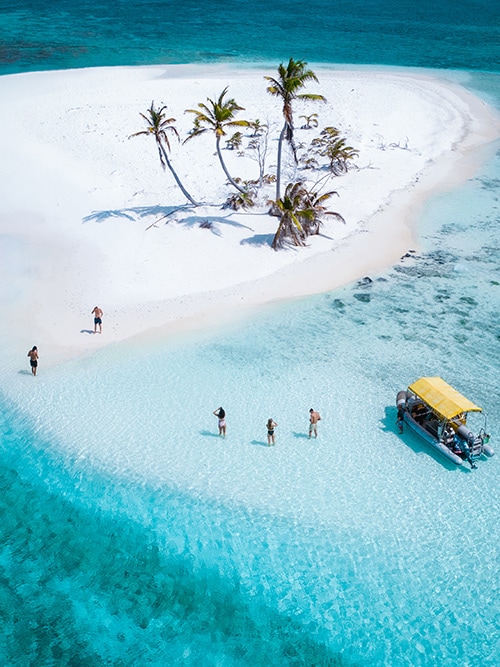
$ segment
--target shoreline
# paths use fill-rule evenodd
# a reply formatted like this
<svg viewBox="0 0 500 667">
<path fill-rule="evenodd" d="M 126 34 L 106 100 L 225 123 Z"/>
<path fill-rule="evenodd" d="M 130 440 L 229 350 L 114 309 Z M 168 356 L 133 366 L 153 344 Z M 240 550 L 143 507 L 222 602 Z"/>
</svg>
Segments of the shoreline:
<svg viewBox="0 0 500 667">
<path fill-rule="evenodd" d="M 310 247 L 276 252 L 255 244 L 249 251 L 220 213 L 215 221 L 219 235 L 201 235 L 195 224 L 214 211 L 199 211 L 189 229 L 165 225 L 147 230 L 133 227 L 141 219 L 135 211 L 160 201 L 163 207 L 181 200 L 167 176 L 162 173 L 147 141 L 124 142 L 129 127 L 109 138 L 106 134 L 116 104 L 132 130 L 137 130 L 140 108 L 130 96 L 140 97 L 135 88 L 157 90 L 166 80 L 185 96 L 178 108 L 194 106 L 183 89 L 191 86 L 201 101 L 226 83 L 232 88 L 240 84 L 237 100 L 247 89 L 259 108 L 266 102 L 279 123 L 279 110 L 266 93 L 260 76 L 268 70 L 208 65 L 170 65 L 145 67 L 97 68 L 0 76 L 0 90 L 7 80 L 7 94 L 2 106 L 12 113 L 26 99 L 39 103 L 39 123 L 21 145 L 11 128 L 5 132 L 8 167 L 0 173 L 5 193 L 0 231 L 21 244 L 20 254 L 27 250 L 35 265 L 23 267 L 22 299 L 7 305 L 8 315 L 43 346 L 45 368 L 120 341 L 159 335 L 164 336 L 237 321 L 260 306 L 326 292 L 392 266 L 408 249 L 416 249 L 415 227 L 421 208 L 431 196 L 454 188 L 472 176 L 487 159 L 500 132 L 499 113 L 459 85 L 394 68 L 344 69 L 327 71 L 318 65 L 319 80 L 326 78 L 331 90 L 349 100 L 349 90 L 357 96 L 351 110 L 337 101 L 333 108 L 350 143 L 361 146 L 359 162 L 364 166 L 332 181 L 341 196 L 333 202 L 347 220 L 346 228 L 325 227 L 320 237 L 310 237 Z M 396 90 L 403 99 L 399 112 L 410 112 L 415 101 L 437 114 L 430 122 L 422 111 L 417 120 L 422 125 L 407 150 L 398 145 L 392 150 L 388 136 L 397 117 L 388 122 L 379 114 L 392 112 L 386 96 Z M 252 229 L 256 237 L 263 226 L 262 214 L 234 213 L 232 227 Z M 6 368 L 18 365 L 19 352 L 31 341 L 24 337 L 22 344 L 5 333 L 2 337 L 7 350 Z M 95 301 L 105 310 L 103 336 L 87 336 Z M 196 173 L 207 180 L 207 191 L 220 192 L 221 177 L 214 159 L 213 176 L 203 164 Z M 94 84 L 96 91 L 83 89 L 81 97 L 60 108 L 72 85 L 79 91 L 83 80 Z M 197 163 L 202 153 L 213 154 L 213 145 L 191 142 Z M 151 178 L 140 193 L 133 189 L 143 181 L 129 174 L 134 168 Z M 188 156 L 182 162 L 176 153 L 176 165 L 188 177 L 193 169 Z M 26 172 L 38 176 L 31 199 L 25 184 Z M 395 137 L 416 128 L 399 117 Z M 81 224 L 98 207 L 110 217 Z M 141 250 L 137 279 L 126 275 Z M 118 148 L 130 163 L 128 171 L 112 153 Z M 373 116 L 354 105 L 368 101 L 376 109 Z M 179 254 L 191 252 L 193 256 L 171 268 Z M 166 281 L 163 293 L 160 285 L 148 290 L 148 281 Z M 30 155 L 30 140 L 34 141 L 41 155 Z M 217 75 L 211 86 L 201 86 L 196 79 L 210 80 Z M 18 203 L 26 201 L 34 205 L 29 213 Z M 179 125 L 188 121 L 175 110 Z M 115 204 L 122 202 L 122 207 L 113 218 Z M 200 266 L 212 252 L 214 261 Z M 198 274 L 186 280 L 186 269 Z M 63 137 L 51 135 L 51 130 L 68 134 Z M 353 213 L 343 214 L 346 201 Z M 372 156 L 381 162 L 371 169 Z M 100 128 L 100 115 L 109 124 Z M 119 293 L 123 277 L 126 294 Z M 151 101 L 144 95 L 143 109 Z M 102 97 L 109 87 L 109 100 Z"/>
</svg>

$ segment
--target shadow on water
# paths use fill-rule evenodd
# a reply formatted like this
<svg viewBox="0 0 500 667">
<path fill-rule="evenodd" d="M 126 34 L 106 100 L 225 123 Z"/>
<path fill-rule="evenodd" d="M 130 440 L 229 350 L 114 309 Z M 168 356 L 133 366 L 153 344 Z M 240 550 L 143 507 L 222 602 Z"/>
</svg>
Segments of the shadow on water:
<svg viewBox="0 0 500 667">
<path fill-rule="evenodd" d="M 268 443 L 264 441 L 254 440 L 253 439 L 250 443 L 251 445 L 268 447 Z"/>
<path fill-rule="evenodd" d="M 19 370 L 18 373 L 24 375 L 32 375 L 32 372 L 30 370 L 22 369 L 23 370 Z"/>
<path fill-rule="evenodd" d="M 212 432 L 205 430 L 200 430 L 199 432 L 201 436 L 208 437 L 221 438 L 221 436 L 217 433 Z"/>
<path fill-rule="evenodd" d="M 93 330 L 83 329 L 79 331 L 81 332 L 79 333 L 92 334 L 95 332 Z"/>
<path fill-rule="evenodd" d="M 454 471 L 459 469 L 463 472 L 471 472 L 464 466 L 459 466 L 446 459 L 437 452 L 421 438 L 415 433 L 405 424 L 403 435 L 399 433 L 396 423 L 397 409 L 391 406 L 385 408 L 385 417 L 380 420 L 380 430 L 397 435 L 401 441 L 413 451 L 416 455 L 426 455 L 433 459 L 444 468 L 449 471 Z"/>
<path fill-rule="evenodd" d="M 293 436 L 298 439 L 309 439 L 309 435 L 307 433 L 299 432 L 292 431 Z"/>
</svg>

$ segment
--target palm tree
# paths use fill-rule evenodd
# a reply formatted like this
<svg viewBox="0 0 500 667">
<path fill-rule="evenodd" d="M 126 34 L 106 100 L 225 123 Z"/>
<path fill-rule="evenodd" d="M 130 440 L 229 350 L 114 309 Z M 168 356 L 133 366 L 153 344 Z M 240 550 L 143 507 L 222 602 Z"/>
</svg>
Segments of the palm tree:
<svg viewBox="0 0 500 667">
<path fill-rule="evenodd" d="M 248 126 L 253 130 L 252 137 L 257 137 L 264 133 L 267 128 L 268 128 L 267 124 L 263 123 L 258 119 L 257 119 L 249 121 Z"/>
<path fill-rule="evenodd" d="M 277 250 L 289 242 L 296 246 L 304 246 L 308 235 L 317 234 L 322 223 L 321 216 L 330 215 L 345 223 L 344 218 L 338 213 L 326 210 L 325 202 L 338 192 L 332 191 L 321 194 L 309 189 L 301 182 L 287 184 L 284 197 L 273 203 L 280 217 L 280 222 L 272 244 L 273 249 Z"/>
<path fill-rule="evenodd" d="M 317 193 L 312 190 L 308 190 L 304 187 L 302 195 L 306 204 L 314 213 L 314 217 L 311 223 L 305 225 L 305 230 L 308 235 L 319 234 L 319 229 L 323 223 L 321 218 L 325 215 L 331 216 L 344 223 L 345 225 L 345 220 L 342 215 L 337 212 L 327 210 L 325 203 L 334 195 L 339 196 L 337 191 L 331 191 L 321 194 Z"/>
<path fill-rule="evenodd" d="M 229 150 L 233 150 L 238 149 L 241 147 L 243 140 L 243 135 L 238 131 L 232 135 L 227 141 L 226 139 L 226 145 Z"/>
<path fill-rule="evenodd" d="M 198 109 L 189 109 L 185 112 L 195 114 L 193 129 L 185 142 L 209 130 L 214 131 L 216 138 L 216 148 L 218 157 L 225 174 L 231 184 L 242 193 L 245 192 L 235 181 L 228 172 L 221 153 L 220 144 L 221 137 L 226 135 L 226 128 L 243 126 L 248 127 L 249 123 L 245 120 L 234 120 L 235 113 L 245 109 L 238 105 L 234 99 L 224 99 L 227 93 L 228 86 L 222 92 L 216 101 L 207 98 L 208 104 L 198 103 Z"/>
<path fill-rule="evenodd" d="M 308 129 L 306 130 L 312 129 L 318 127 L 319 122 L 318 119 L 318 114 L 314 113 L 310 115 L 303 115 L 299 116 L 299 118 L 303 118 L 305 122 L 301 127 L 301 129 Z"/>
<path fill-rule="evenodd" d="M 299 94 L 299 90 L 305 86 L 308 81 L 312 80 L 317 82 L 318 80 L 314 72 L 307 68 L 307 62 L 300 60 L 294 61 L 291 57 L 286 67 L 281 63 L 278 68 L 278 79 L 267 76 L 263 77 L 271 83 L 266 90 L 272 95 L 282 99 L 283 105 L 284 126 L 281 131 L 278 144 L 277 174 L 276 193 L 276 202 L 280 197 L 281 165 L 282 144 L 285 137 L 289 143 L 294 155 L 295 160 L 297 160 L 293 142 L 293 113 L 292 104 L 295 99 L 303 99 L 325 101 L 327 100 L 321 95 L 315 94 Z"/>
<path fill-rule="evenodd" d="M 191 204 L 197 207 L 197 203 L 184 187 L 173 167 L 170 161 L 167 151 L 170 151 L 170 144 L 167 132 L 174 134 L 179 140 L 179 136 L 176 128 L 172 124 L 176 120 L 173 118 L 165 118 L 166 105 L 156 110 L 153 100 L 146 114 L 140 113 L 140 116 L 147 122 L 147 129 L 143 130 L 129 136 L 129 138 L 142 135 L 153 135 L 155 138 L 162 168 L 168 167 L 172 174 L 178 186 Z"/>
<path fill-rule="evenodd" d="M 320 136 L 314 139 L 311 144 L 318 155 L 328 158 L 330 171 L 335 175 L 347 172 L 349 167 L 349 162 L 359 155 L 359 151 L 346 144 L 346 140 L 340 137 L 340 133 L 338 129 L 333 127 L 326 127 L 320 134 Z"/>
<path fill-rule="evenodd" d="M 286 187 L 283 198 L 277 199 L 274 203 L 280 217 L 280 221 L 272 243 L 272 248 L 276 250 L 284 246 L 287 242 L 291 242 L 294 246 L 304 246 L 307 235 L 302 223 L 305 221 L 312 221 L 314 216 L 313 210 L 305 204 L 303 194 L 303 185 L 300 181 L 296 183 L 289 183 Z"/>
</svg>

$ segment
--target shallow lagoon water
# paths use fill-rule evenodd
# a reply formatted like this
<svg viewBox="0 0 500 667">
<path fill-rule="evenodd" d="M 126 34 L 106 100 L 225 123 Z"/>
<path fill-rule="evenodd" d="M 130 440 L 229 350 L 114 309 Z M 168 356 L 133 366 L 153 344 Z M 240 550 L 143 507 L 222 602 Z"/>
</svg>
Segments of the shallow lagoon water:
<svg viewBox="0 0 500 667">
<path fill-rule="evenodd" d="M 388 272 L 326 294 L 265 310 L 251 322 L 182 342 L 154 340 L 127 342 L 43 372 L 36 380 L 21 373 L 12 380 L 4 415 L 2 445 L 3 506 L 0 604 L 5 630 L 1 645 L 3 664 L 55 664 L 312 665 L 497 665 L 500 659 L 498 616 L 499 457 L 481 461 L 477 471 L 456 468 L 439 458 L 412 434 L 397 435 L 394 401 L 396 392 L 420 375 L 441 375 L 487 410 L 493 446 L 498 450 L 498 390 L 500 301 L 498 176 L 499 154 L 461 190 L 434 198 L 424 210 L 419 247 Z M 322 413 L 319 440 L 307 440 L 307 411 L 312 405 Z M 219 440 L 212 410 L 222 404 L 228 412 L 228 439 Z M 271 415 L 278 423 L 276 448 L 265 447 L 265 422 Z M 251 474 L 241 475 L 237 461 Z"/>
<path fill-rule="evenodd" d="M 287 665 L 496 667 L 500 663 L 498 566 L 499 522 L 499 401 L 500 331 L 499 209 L 500 155 L 461 190 L 432 199 L 423 214 L 416 258 L 406 258 L 385 274 L 331 293 L 266 310 L 251 323 L 188 341 L 131 341 L 41 373 L 36 379 L 2 366 L 0 493 L 0 661 L 2 665 Z M 402 3 L 308 5 L 306 30 L 303 3 L 244 6 L 245 22 L 239 5 L 188 3 L 182 15 L 172 3 L 23 3 L 13 0 L 0 9 L 2 20 L 1 73 L 83 66 L 177 62 L 278 62 L 289 57 L 289 43 L 302 46 L 295 55 L 311 62 L 341 62 L 498 70 L 498 3 L 445 3 L 407 7 Z M 441 375 L 488 411 L 496 458 L 482 461 L 475 472 L 456 468 L 438 458 L 412 434 L 396 434 L 394 394 L 419 375 Z M 456 72 L 452 75 L 500 107 L 499 76 Z M 307 411 L 312 404 L 323 415 L 318 441 L 307 441 Z M 218 440 L 212 411 L 222 403 L 228 412 L 228 440 Z M 265 422 L 270 415 L 279 423 L 276 448 L 265 448 Z M 3 306 L 24 293 L 22 283 L 1 286 Z M 240 475 L 237 459 L 253 474 Z"/>
</svg>

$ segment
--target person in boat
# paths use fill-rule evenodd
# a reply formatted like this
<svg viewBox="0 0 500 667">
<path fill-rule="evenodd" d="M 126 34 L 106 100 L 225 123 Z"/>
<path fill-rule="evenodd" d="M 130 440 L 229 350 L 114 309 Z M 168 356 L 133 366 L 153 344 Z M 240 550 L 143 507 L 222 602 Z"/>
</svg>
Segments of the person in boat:
<svg viewBox="0 0 500 667">
<path fill-rule="evenodd" d="M 426 416 L 428 412 L 426 406 L 420 403 L 416 405 L 412 412 L 412 416 L 417 422 L 421 424 Z"/>
<path fill-rule="evenodd" d="M 404 411 L 402 407 L 399 407 L 397 411 L 397 418 L 396 423 L 398 427 L 400 433 L 403 433 L 404 415 Z"/>
</svg>

